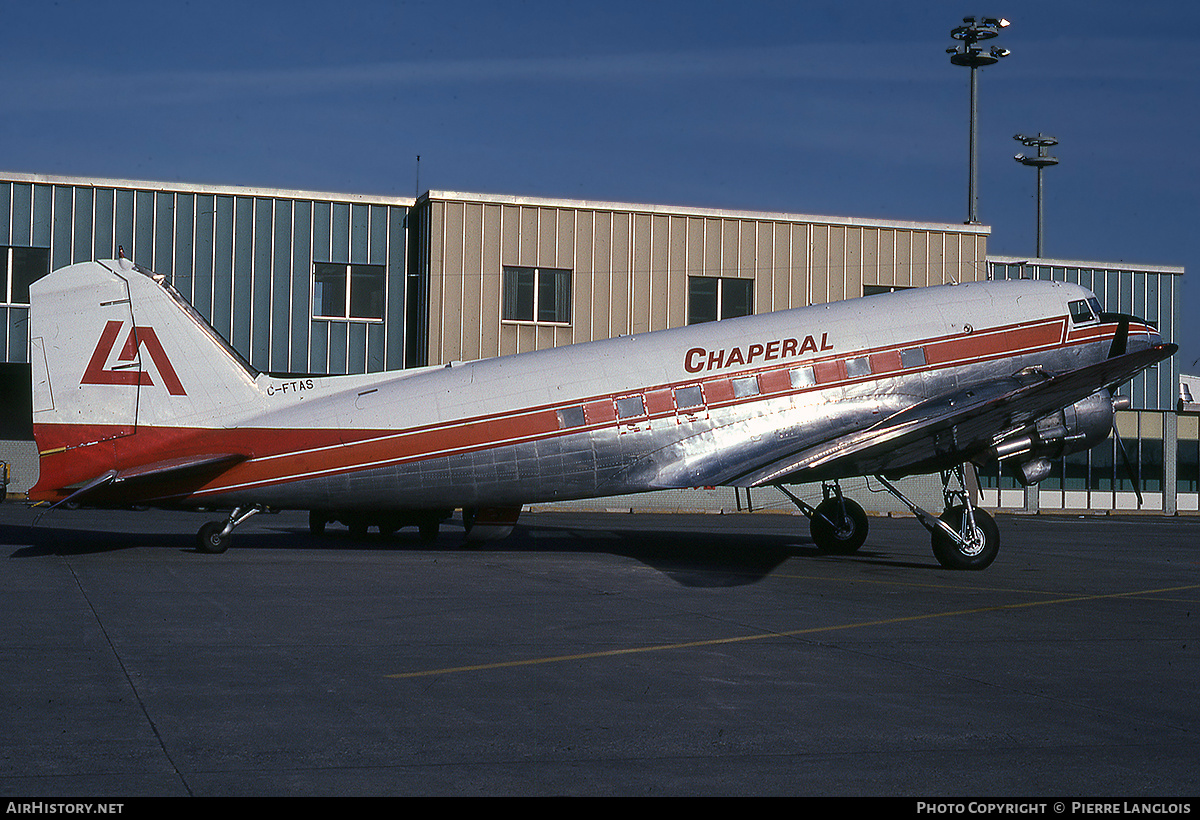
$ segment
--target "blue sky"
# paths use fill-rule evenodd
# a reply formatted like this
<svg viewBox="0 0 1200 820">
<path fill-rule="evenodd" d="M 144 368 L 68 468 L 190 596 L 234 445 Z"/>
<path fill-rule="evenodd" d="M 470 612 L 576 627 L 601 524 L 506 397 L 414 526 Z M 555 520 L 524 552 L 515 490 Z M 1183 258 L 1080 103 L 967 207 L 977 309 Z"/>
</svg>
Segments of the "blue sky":
<svg viewBox="0 0 1200 820">
<path fill-rule="evenodd" d="M 0 56 L 0 169 L 20 172 L 404 195 L 421 188 L 954 223 L 966 220 L 968 70 L 949 64 L 950 31 L 967 14 L 1002 16 L 1013 22 L 997 41 L 1013 55 L 980 73 L 980 220 L 992 227 L 990 254 L 1031 257 L 1035 249 L 1035 172 L 1014 162 L 1016 132 L 1053 134 L 1061 164 L 1045 172 L 1045 253 L 1054 258 L 1185 266 L 1181 363 L 1183 372 L 1200 373 L 1200 109 L 1200 4 L 1193 2 L 1013 2 L 687 2 L 288 2 L 4 2 Z"/>
</svg>

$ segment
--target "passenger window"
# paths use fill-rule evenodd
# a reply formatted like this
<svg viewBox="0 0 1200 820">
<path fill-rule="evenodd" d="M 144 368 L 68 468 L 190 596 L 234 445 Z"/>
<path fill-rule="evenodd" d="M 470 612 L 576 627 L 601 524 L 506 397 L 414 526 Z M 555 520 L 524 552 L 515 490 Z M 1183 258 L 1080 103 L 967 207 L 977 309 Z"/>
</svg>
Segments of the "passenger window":
<svg viewBox="0 0 1200 820">
<path fill-rule="evenodd" d="M 758 381 L 756 376 L 734 379 L 732 383 L 735 397 L 742 398 L 757 395 L 760 393 Z"/>
<path fill-rule="evenodd" d="M 922 347 L 900 350 L 901 364 L 903 368 L 910 368 L 924 366 L 926 363 L 925 353 Z"/>
<path fill-rule="evenodd" d="M 813 366 L 804 366 L 790 371 L 792 384 L 793 388 L 800 388 L 814 386 L 816 383 Z"/>
<path fill-rule="evenodd" d="M 851 378 L 866 376 L 872 373 L 868 357 L 856 357 L 847 359 L 846 364 L 847 376 Z"/>
<path fill-rule="evenodd" d="M 561 409 L 557 411 L 560 428 L 567 428 L 584 426 L 585 422 L 584 409 L 580 406 Z"/>
<path fill-rule="evenodd" d="M 623 419 L 631 418 L 645 415 L 645 409 L 643 400 L 641 396 L 634 396 L 618 399 L 616 403 L 618 418 Z"/>
<path fill-rule="evenodd" d="M 703 398 L 700 386 L 696 385 L 675 389 L 675 395 L 676 407 L 681 410 L 698 407 L 703 404 Z"/>
</svg>

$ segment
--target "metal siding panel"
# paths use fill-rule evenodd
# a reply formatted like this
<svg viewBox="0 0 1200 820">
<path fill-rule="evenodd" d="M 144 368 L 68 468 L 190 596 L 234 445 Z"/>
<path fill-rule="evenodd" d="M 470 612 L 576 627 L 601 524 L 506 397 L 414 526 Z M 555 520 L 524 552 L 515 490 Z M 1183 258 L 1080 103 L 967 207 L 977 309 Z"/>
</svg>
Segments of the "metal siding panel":
<svg viewBox="0 0 1200 820">
<path fill-rule="evenodd" d="M 316 202 L 314 206 L 313 227 L 313 261 L 334 261 L 332 250 L 332 233 L 331 229 L 332 213 L 332 204 L 327 202 Z M 313 273 L 311 269 L 308 273 L 310 280 Z"/>
<path fill-rule="evenodd" d="M 155 237 L 153 255 L 154 261 L 152 269 L 165 276 L 171 277 L 173 273 L 176 205 L 175 204 L 175 194 L 168 192 L 157 192 L 155 196 Z"/>
<path fill-rule="evenodd" d="M 329 321 L 311 321 L 308 371 L 315 374 L 328 374 Z"/>
<path fill-rule="evenodd" d="M 386 370 L 386 351 L 385 326 L 379 322 L 365 325 L 367 334 L 366 345 L 366 355 L 365 372 L 377 373 Z"/>
<path fill-rule="evenodd" d="M 856 298 L 862 294 L 864 277 L 863 258 L 863 229 L 856 227 L 846 228 L 844 253 L 845 263 L 845 269 L 842 299 Z"/>
<path fill-rule="evenodd" d="M 213 273 L 212 269 L 215 237 L 215 197 L 207 195 L 199 195 L 196 202 L 192 303 L 202 315 L 211 320 L 212 307 Z M 118 192 L 118 205 L 120 201 L 120 192 Z"/>
<path fill-rule="evenodd" d="M 462 358 L 462 337 L 464 325 L 463 284 L 464 269 L 463 246 L 465 234 L 464 229 L 464 202 L 448 203 L 444 211 L 442 252 L 443 262 L 439 306 L 441 322 L 435 361 L 444 362 Z"/>
<path fill-rule="evenodd" d="M 332 374 L 341 375 L 347 374 L 348 330 L 346 322 L 328 322 L 329 328 L 328 363 L 328 372 Z"/>
<path fill-rule="evenodd" d="M 50 247 L 52 235 L 53 205 L 53 191 L 50 185 L 33 185 L 32 216 L 28 244 L 35 247 Z"/>
<path fill-rule="evenodd" d="M 632 332 L 630 249 L 631 214 L 617 212 L 613 214 L 611 240 L 611 265 L 612 275 L 610 295 L 610 307 L 614 324 L 610 330 L 610 335 L 625 335 Z"/>
<path fill-rule="evenodd" d="M 539 249 L 538 232 L 540 209 L 536 207 L 520 207 L 518 224 L 519 228 L 517 264 L 524 266 L 535 266 L 539 264 L 538 253 Z"/>
<path fill-rule="evenodd" d="M 263 368 L 263 363 L 255 361 L 251 353 L 253 342 L 252 326 L 254 303 L 254 244 L 256 240 L 254 200 L 247 197 L 238 197 L 234 204 L 235 211 L 234 222 L 236 229 L 232 275 L 233 298 L 232 303 L 233 316 L 231 317 L 233 332 L 231 343 L 257 367 Z"/>
<path fill-rule="evenodd" d="M 467 361 L 483 357 L 482 346 L 483 328 L 488 322 L 484 315 L 483 286 L 483 250 L 480 243 L 483 229 L 483 206 L 477 203 L 467 205 L 463 212 L 461 253 L 462 261 L 462 302 L 459 357 Z"/>
<path fill-rule="evenodd" d="M 254 235 L 252 277 L 252 297 L 250 361 L 257 369 L 270 370 L 270 310 L 272 281 L 274 208 L 273 199 L 254 199 Z"/>
<path fill-rule="evenodd" d="M 275 203 L 274 227 L 269 340 L 270 351 L 269 368 L 278 371 L 290 369 L 289 348 L 292 281 L 292 242 L 294 201 L 286 199 L 277 199 Z"/>
<path fill-rule="evenodd" d="M 153 256 L 155 209 L 155 197 L 153 191 L 137 190 L 134 194 L 135 209 L 134 214 L 134 237 L 132 253 L 127 248 L 127 255 L 138 264 L 147 267 L 153 267 Z"/>
<path fill-rule="evenodd" d="M 593 247 L 594 213 L 590 211 L 577 211 L 574 216 L 574 254 L 573 293 L 574 299 L 572 320 L 575 331 L 574 337 L 576 341 L 589 341 L 595 339 L 595 278 L 593 260 Z"/>
<path fill-rule="evenodd" d="M 31 245 L 31 238 L 33 207 L 33 185 L 18 184 L 13 186 L 11 229 L 8 243 L 15 245 Z"/>
<path fill-rule="evenodd" d="M 213 257 L 213 316 L 211 323 L 224 338 L 231 341 L 233 312 L 234 199 L 232 196 L 218 196 L 216 200 L 216 216 Z M 238 348 L 241 353 L 248 358 L 250 351 L 245 348 Z M 249 305 L 249 294 L 245 294 L 246 304 Z"/>
<path fill-rule="evenodd" d="M 94 212 L 95 190 L 89 187 L 77 187 L 74 191 L 74 203 L 72 249 L 71 258 L 73 263 L 78 262 L 90 261 L 94 258 L 92 248 L 94 229 Z"/>
<path fill-rule="evenodd" d="M 648 256 L 650 269 L 650 330 L 654 331 L 669 328 L 671 320 L 671 299 L 670 254 L 671 250 L 670 219 L 663 215 L 654 215 L 651 220 L 650 233 L 651 248 Z"/>
<path fill-rule="evenodd" d="M 809 268 L 811 278 L 810 291 L 812 302 L 816 304 L 829 302 L 829 279 L 830 275 L 829 264 L 829 246 L 828 227 L 821 225 L 811 225 L 809 242 L 810 254 Z"/>
<path fill-rule="evenodd" d="M 192 263 L 195 213 L 195 195 L 181 194 L 176 195 L 175 214 L 174 258 L 172 281 L 177 290 L 186 295 L 191 293 L 193 278 L 193 267 Z M 99 211 L 96 219 L 99 223 Z"/>
<path fill-rule="evenodd" d="M 388 249 L 386 346 L 384 368 L 390 370 L 402 369 L 404 365 L 405 339 L 407 330 L 405 313 L 406 297 L 406 284 L 408 280 L 408 235 L 406 229 L 408 219 L 413 211 L 402 207 L 388 207 L 389 235 Z"/>
<path fill-rule="evenodd" d="M 292 272 L 290 283 L 289 339 L 287 369 L 292 372 L 305 372 L 308 367 L 308 347 L 311 309 L 310 300 L 311 289 L 310 280 L 313 268 L 312 237 L 313 203 L 309 200 L 295 202 L 292 241 Z"/>
<path fill-rule="evenodd" d="M 388 236 L 387 206 L 379 205 L 370 205 L 369 209 L 370 231 L 370 243 L 367 262 L 373 265 L 386 265 L 387 258 Z"/>
<path fill-rule="evenodd" d="M 593 296 L 592 300 L 593 322 L 593 339 L 602 339 L 617 335 L 614 330 L 612 303 L 613 267 L 611 246 L 612 222 L 611 214 L 603 212 L 593 212 L 594 223 L 592 259 Z"/>
<path fill-rule="evenodd" d="M 370 237 L 370 206 L 361 204 L 351 204 L 350 209 L 351 226 L 350 224 L 350 256 L 348 261 L 359 264 L 369 263 Z"/>
<path fill-rule="evenodd" d="M 11 244 L 10 238 L 11 234 L 13 198 L 13 183 L 0 183 L 0 244 Z"/>
<path fill-rule="evenodd" d="M 331 207 L 330 248 L 330 257 L 328 261 L 347 263 L 351 261 L 350 256 L 350 206 L 346 203 L 333 203 Z"/>
<path fill-rule="evenodd" d="M 648 331 L 655 325 L 652 313 L 652 301 L 655 295 L 651 270 L 651 218 L 645 214 L 637 214 L 630 217 L 631 224 L 632 244 L 630 251 L 631 261 L 629 275 L 631 299 L 631 333 L 643 333 Z"/>
<path fill-rule="evenodd" d="M 127 258 L 132 258 L 132 252 L 134 241 L 135 199 L 133 190 L 116 190 L 116 196 L 114 222 L 114 252 L 118 253 L 123 249 Z M 205 300 L 207 305 L 211 303 L 211 296 Z M 214 217 L 210 213 L 209 220 Z M 212 197 L 206 198 L 211 201 Z"/>
<path fill-rule="evenodd" d="M 499 206 L 488 204 L 482 207 L 480 228 L 482 288 L 481 300 L 482 308 L 480 331 L 480 357 L 488 357 L 500 355 L 501 319 L 501 270 L 502 266 L 501 251 L 501 210 Z"/>
<path fill-rule="evenodd" d="M 537 265 L 544 267 L 561 267 L 557 253 L 557 235 L 559 210 L 552 208 L 538 208 L 537 237 L 538 250 Z"/>
<path fill-rule="evenodd" d="M 73 188 L 54 185 L 52 197 L 52 217 L 53 223 L 51 247 L 51 269 L 55 270 L 72 263 L 71 250 L 73 231 Z"/>
<path fill-rule="evenodd" d="M 361 374 L 367 372 L 367 326 L 360 322 L 350 322 L 346 324 L 347 334 L 346 372 L 354 374 Z"/>
</svg>

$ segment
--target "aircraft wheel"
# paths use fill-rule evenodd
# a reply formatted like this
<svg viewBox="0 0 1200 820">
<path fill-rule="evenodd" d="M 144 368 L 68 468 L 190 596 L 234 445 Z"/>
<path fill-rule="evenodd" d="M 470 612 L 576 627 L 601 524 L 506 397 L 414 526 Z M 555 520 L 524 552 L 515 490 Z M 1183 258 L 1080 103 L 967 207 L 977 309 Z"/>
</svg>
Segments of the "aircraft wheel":
<svg viewBox="0 0 1200 820">
<path fill-rule="evenodd" d="M 810 533 L 820 552 L 845 555 L 855 553 L 865 542 L 868 532 L 868 519 L 861 505 L 845 497 L 840 504 L 836 498 L 828 498 L 818 505 L 810 521 Z M 842 503 L 845 508 L 845 517 L 842 516 Z M 841 522 L 836 524 L 830 522 Z"/>
<path fill-rule="evenodd" d="M 424 521 L 419 524 L 419 535 L 420 541 L 427 543 L 435 541 L 439 533 L 440 525 L 440 521 Z"/>
<path fill-rule="evenodd" d="M 198 548 L 200 552 L 212 554 L 220 554 L 227 550 L 231 542 L 232 534 L 222 535 L 226 522 L 222 521 L 214 521 L 203 524 L 198 533 Z"/>
<path fill-rule="evenodd" d="M 946 511 L 940 516 L 941 520 L 960 533 L 970 543 L 966 546 L 958 544 L 943 533 L 935 531 L 932 536 L 932 546 L 934 554 L 942 566 L 949 569 L 972 570 L 983 570 L 996 559 L 999 547 L 999 529 L 991 515 L 977 507 L 973 511 L 975 533 L 968 533 L 964 507 L 958 506 Z"/>
</svg>

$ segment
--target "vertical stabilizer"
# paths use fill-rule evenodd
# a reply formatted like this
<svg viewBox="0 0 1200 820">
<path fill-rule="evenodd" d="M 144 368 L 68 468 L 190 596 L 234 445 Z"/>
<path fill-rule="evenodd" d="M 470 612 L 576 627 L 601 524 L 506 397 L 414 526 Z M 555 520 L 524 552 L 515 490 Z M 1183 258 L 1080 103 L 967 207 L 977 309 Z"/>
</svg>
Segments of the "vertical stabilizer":
<svg viewBox="0 0 1200 820">
<path fill-rule="evenodd" d="M 86 481 L 109 470 L 133 466 L 152 443 L 160 453 L 174 439 L 193 437 L 201 430 L 230 425 L 261 407 L 262 396 L 255 384 L 255 373 L 163 278 L 124 259 L 81 263 L 61 269 L 30 285 L 30 355 L 33 378 L 33 427 L 41 458 L 42 476 L 32 496 L 39 490 L 56 490 Z"/>
</svg>

